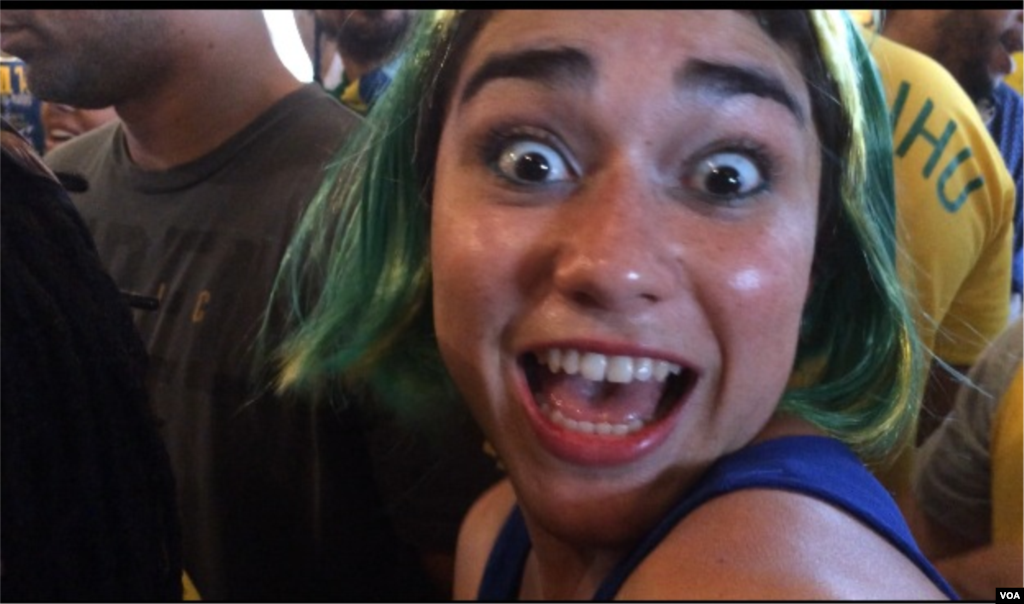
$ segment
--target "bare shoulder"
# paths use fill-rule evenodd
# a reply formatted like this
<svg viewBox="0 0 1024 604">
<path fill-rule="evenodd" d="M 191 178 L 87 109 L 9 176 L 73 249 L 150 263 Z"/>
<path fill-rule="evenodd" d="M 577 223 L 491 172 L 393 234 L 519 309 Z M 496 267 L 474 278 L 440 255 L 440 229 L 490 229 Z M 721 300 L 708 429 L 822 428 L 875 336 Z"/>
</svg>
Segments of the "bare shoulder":
<svg viewBox="0 0 1024 604">
<path fill-rule="evenodd" d="M 454 590 L 454 600 L 468 600 L 475 599 L 485 566 L 498 533 L 506 520 L 515 501 L 515 497 L 509 481 L 505 478 L 480 496 L 470 509 L 462 523 L 457 545 Z"/>
<path fill-rule="evenodd" d="M 842 510 L 812 497 L 780 490 L 748 489 L 722 496 L 703 505 L 684 519 L 630 577 L 619 594 L 618 598 L 644 600 L 675 599 L 724 599 L 901 600 L 941 600 L 946 598 L 916 566 L 884 538 Z"/>
</svg>

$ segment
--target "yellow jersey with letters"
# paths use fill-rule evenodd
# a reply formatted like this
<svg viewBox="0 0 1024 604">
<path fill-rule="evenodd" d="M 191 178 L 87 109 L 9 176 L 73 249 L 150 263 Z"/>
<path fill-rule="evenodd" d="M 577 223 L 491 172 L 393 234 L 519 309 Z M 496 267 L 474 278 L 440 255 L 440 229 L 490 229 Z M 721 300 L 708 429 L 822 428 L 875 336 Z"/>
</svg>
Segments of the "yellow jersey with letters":
<svg viewBox="0 0 1024 604">
<path fill-rule="evenodd" d="M 941 360 L 954 365 L 971 365 L 983 349 L 1007 326 L 1009 311 L 1010 270 L 1015 188 L 1004 162 L 973 104 L 949 73 L 929 57 L 869 31 L 865 34 L 882 76 L 889 105 L 893 136 L 899 252 L 897 266 L 919 309 L 918 322 L 923 341 Z"/>
<path fill-rule="evenodd" d="M 883 81 L 892 125 L 897 226 L 897 270 L 915 312 L 915 318 L 924 347 L 940 360 L 951 365 L 970 366 L 991 341 L 1001 333 L 1009 320 L 1015 187 L 1003 159 L 969 97 L 945 69 L 925 55 L 865 29 L 864 34 Z M 878 472 L 879 479 L 899 498 L 909 493 L 914 452 L 912 444 L 901 450 L 891 466 Z"/>
</svg>

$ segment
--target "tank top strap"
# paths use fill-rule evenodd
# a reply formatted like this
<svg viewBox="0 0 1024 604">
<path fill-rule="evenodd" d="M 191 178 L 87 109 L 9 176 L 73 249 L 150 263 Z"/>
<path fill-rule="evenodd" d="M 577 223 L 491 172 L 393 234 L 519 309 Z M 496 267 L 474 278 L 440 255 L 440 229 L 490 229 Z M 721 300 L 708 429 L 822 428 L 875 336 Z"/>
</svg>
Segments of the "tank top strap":
<svg viewBox="0 0 1024 604">
<path fill-rule="evenodd" d="M 919 567 L 939 589 L 952 599 L 957 599 L 956 594 L 918 549 L 895 502 L 846 445 L 832 438 L 816 436 L 792 436 L 758 443 L 719 459 L 678 502 L 665 517 L 609 574 L 599 587 L 593 599 L 597 601 L 613 600 L 624 583 L 637 567 L 690 512 L 717 496 L 749 488 L 781 489 L 814 497 L 846 511 L 879 534 Z M 532 546 L 521 511 L 515 505 L 499 534 L 488 560 L 478 593 L 479 600 L 504 601 L 517 599 L 527 557 Z"/>
<path fill-rule="evenodd" d="M 713 498 L 743 489 L 756 488 L 780 489 L 811 496 L 836 506 L 860 520 L 888 541 L 921 569 L 932 582 L 951 599 L 958 599 L 954 591 L 919 550 L 901 513 L 890 495 L 845 444 L 833 438 L 817 436 L 792 436 L 765 441 L 742 449 L 718 460 L 655 528 L 640 543 L 636 548 L 615 567 L 595 593 L 594 601 L 613 600 L 622 585 L 645 558 L 686 515 Z"/>
<path fill-rule="evenodd" d="M 477 599 L 481 601 L 509 601 L 517 599 L 527 558 L 532 546 L 519 505 L 515 505 L 498 536 L 487 562 L 478 591 Z"/>
</svg>

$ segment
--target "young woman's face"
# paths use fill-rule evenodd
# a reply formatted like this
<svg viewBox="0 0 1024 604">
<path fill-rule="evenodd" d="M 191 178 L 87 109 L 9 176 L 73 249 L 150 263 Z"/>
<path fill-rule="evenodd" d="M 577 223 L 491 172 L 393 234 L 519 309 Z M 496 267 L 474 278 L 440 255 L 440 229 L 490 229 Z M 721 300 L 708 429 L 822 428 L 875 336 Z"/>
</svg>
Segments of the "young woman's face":
<svg viewBox="0 0 1024 604">
<path fill-rule="evenodd" d="M 796 61 L 762 31 L 751 16 L 731 11 L 510 11 L 497 13 L 483 28 L 464 60 L 442 133 L 433 194 L 432 259 L 436 334 L 446 365 L 508 469 L 529 522 L 563 538 L 605 545 L 625 543 L 650 524 L 713 459 L 744 446 L 764 427 L 777 405 L 791 371 L 814 250 L 820 170 L 819 150 L 807 90 Z"/>
<path fill-rule="evenodd" d="M 56 103 L 44 102 L 41 105 L 41 119 L 45 133 L 45 153 L 49 152 L 73 138 L 97 128 L 117 118 L 116 110 L 112 107 L 100 109 L 84 109 Z"/>
</svg>

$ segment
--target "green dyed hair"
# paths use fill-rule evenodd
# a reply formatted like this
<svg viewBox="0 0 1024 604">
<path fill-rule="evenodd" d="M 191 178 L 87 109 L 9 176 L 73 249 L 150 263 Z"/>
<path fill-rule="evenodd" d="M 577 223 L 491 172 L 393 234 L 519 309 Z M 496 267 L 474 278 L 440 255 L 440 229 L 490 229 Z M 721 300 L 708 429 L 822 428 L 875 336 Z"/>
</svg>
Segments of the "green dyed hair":
<svg viewBox="0 0 1024 604">
<path fill-rule="evenodd" d="M 458 402 L 458 395 L 441 360 L 433 327 L 429 246 L 432 179 L 443 124 L 463 58 L 490 15 L 489 11 L 441 11 L 424 15 L 410 41 L 403 66 L 360 130 L 345 145 L 302 221 L 284 261 L 273 295 L 289 308 L 288 335 L 276 353 L 278 389 L 315 390 L 341 382 L 369 388 L 377 398 L 403 415 L 427 417 L 440 406 Z M 796 360 L 797 373 L 814 376 L 788 387 L 779 409 L 803 417 L 845 442 L 867 458 L 879 457 L 901 442 L 916 414 L 919 378 L 916 334 L 895 271 L 891 134 L 881 85 L 860 35 L 842 11 L 754 11 L 758 22 L 775 40 L 799 55 L 810 93 L 815 124 L 823 148 L 819 219 L 811 294 L 805 308 Z"/>
</svg>

